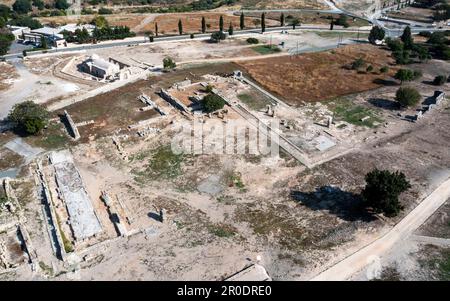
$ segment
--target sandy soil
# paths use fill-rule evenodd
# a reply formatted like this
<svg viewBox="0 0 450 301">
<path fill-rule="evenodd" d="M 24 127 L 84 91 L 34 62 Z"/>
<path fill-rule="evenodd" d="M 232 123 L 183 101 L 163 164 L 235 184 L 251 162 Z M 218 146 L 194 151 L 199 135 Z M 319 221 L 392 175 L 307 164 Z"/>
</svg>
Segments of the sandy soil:
<svg viewBox="0 0 450 301">
<path fill-rule="evenodd" d="M 11 86 L 12 86 L 14 82 L 18 77 L 18 75 L 15 68 L 11 64 L 3 62 L 0 62 L 0 91 L 5 90 L 6 90 Z"/>
</svg>

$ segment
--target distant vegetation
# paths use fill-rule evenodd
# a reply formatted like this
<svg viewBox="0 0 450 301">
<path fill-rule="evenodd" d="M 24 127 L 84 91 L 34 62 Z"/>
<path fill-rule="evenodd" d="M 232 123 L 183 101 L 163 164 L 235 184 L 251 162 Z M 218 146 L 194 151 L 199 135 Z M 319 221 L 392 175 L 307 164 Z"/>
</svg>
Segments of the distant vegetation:
<svg viewBox="0 0 450 301">
<path fill-rule="evenodd" d="M 209 94 L 203 98 L 202 103 L 205 112 L 210 113 L 218 110 L 223 108 L 225 104 L 225 103 L 224 99 L 219 96 L 211 93 Z"/>
<path fill-rule="evenodd" d="M 401 87 L 397 90 L 395 100 L 403 107 L 409 107 L 415 105 L 420 101 L 421 97 L 420 93 L 414 88 L 410 87 Z"/>
</svg>

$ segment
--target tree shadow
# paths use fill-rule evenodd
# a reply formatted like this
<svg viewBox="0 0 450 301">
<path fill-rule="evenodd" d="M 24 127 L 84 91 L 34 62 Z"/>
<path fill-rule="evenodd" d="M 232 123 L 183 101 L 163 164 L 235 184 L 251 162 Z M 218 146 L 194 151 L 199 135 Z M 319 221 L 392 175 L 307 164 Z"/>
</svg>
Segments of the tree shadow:
<svg viewBox="0 0 450 301">
<path fill-rule="evenodd" d="M 387 86 L 398 86 L 398 83 L 396 81 L 392 80 L 388 80 L 380 78 L 377 78 L 373 80 L 374 85 L 375 84 Z"/>
<path fill-rule="evenodd" d="M 340 188 L 327 185 L 317 188 L 316 191 L 310 192 L 292 191 L 291 196 L 294 200 L 311 209 L 317 211 L 327 210 L 331 215 L 333 214 L 346 221 L 360 221 L 369 222 L 375 219 L 375 217 L 365 209 L 362 199 L 359 194 L 354 193 L 341 190 Z"/>
<path fill-rule="evenodd" d="M 376 107 L 385 109 L 390 110 L 395 110 L 400 108 L 400 106 L 398 102 L 392 100 L 380 98 L 371 98 L 367 101 Z"/>
<path fill-rule="evenodd" d="M 433 96 L 429 96 L 431 97 L 426 97 L 422 103 L 422 105 L 427 106 L 431 104 L 436 104 L 436 98 Z"/>
</svg>

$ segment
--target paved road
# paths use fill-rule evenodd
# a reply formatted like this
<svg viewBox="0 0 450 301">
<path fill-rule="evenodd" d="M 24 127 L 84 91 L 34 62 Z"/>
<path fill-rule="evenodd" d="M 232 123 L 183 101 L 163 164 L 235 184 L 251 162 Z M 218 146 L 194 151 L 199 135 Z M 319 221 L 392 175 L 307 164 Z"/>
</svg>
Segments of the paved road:
<svg viewBox="0 0 450 301">
<path fill-rule="evenodd" d="M 47 50 L 46 53 L 63 53 L 86 50 L 93 49 L 99 49 L 132 45 L 136 45 L 149 43 L 148 39 L 143 37 L 141 38 L 136 38 L 124 40 L 107 42 L 96 44 L 87 44 L 65 48 L 53 49 Z M 159 43 L 169 41 L 178 41 L 191 40 L 190 35 L 183 35 L 181 36 L 168 36 L 155 38 L 154 43 Z M 321 26 L 305 25 L 297 27 L 295 31 L 310 30 L 329 31 L 329 26 Z M 261 34 L 261 29 L 249 29 L 247 30 L 239 30 L 235 31 L 234 36 L 248 35 L 251 34 Z M 274 27 L 266 28 L 266 33 L 275 32 L 283 30 L 287 30 L 291 31 L 293 30 L 291 26 L 286 26 L 282 27 Z M 22 53 L 15 53 L 2 56 L 7 60 L 22 58 Z M 211 32 L 206 34 L 197 34 L 195 40 L 205 40 L 210 38 Z M 349 28 L 347 29 L 335 29 L 334 32 L 356 32 L 359 30 Z M 28 52 L 29 57 L 30 56 L 44 53 L 42 51 Z M 360 30 L 362 33 L 364 30 Z"/>
<path fill-rule="evenodd" d="M 372 258 L 380 257 L 395 245 L 395 243 L 408 237 L 421 225 L 442 205 L 443 205 L 450 196 L 450 179 L 447 179 L 404 218 L 386 234 L 341 261 L 318 275 L 311 280 L 316 281 L 333 281 L 346 280 L 356 273 L 360 271 L 370 264 Z"/>
</svg>

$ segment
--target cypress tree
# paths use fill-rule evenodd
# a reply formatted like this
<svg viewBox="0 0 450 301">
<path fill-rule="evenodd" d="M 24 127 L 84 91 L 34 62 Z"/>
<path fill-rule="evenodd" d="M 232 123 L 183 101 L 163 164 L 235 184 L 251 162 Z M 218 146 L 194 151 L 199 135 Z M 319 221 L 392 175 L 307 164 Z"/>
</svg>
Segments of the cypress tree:
<svg viewBox="0 0 450 301">
<path fill-rule="evenodd" d="M 206 31 L 206 22 L 205 17 L 202 17 L 201 25 L 201 29 L 202 33 L 205 33 Z"/>
<path fill-rule="evenodd" d="M 242 11 L 240 18 L 240 28 L 242 31 L 245 27 L 245 19 L 244 14 Z"/>
<path fill-rule="evenodd" d="M 224 22 L 223 17 L 221 14 L 219 21 L 219 29 L 222 33 L 223 32 L 224 26 Z"/>
<path fill-rule="evenodd" d="M 262 13 L 261 18 L 261 30 L 264 34 L 266 28 L 265 21 L 265 13 Z"/>
</svg>

